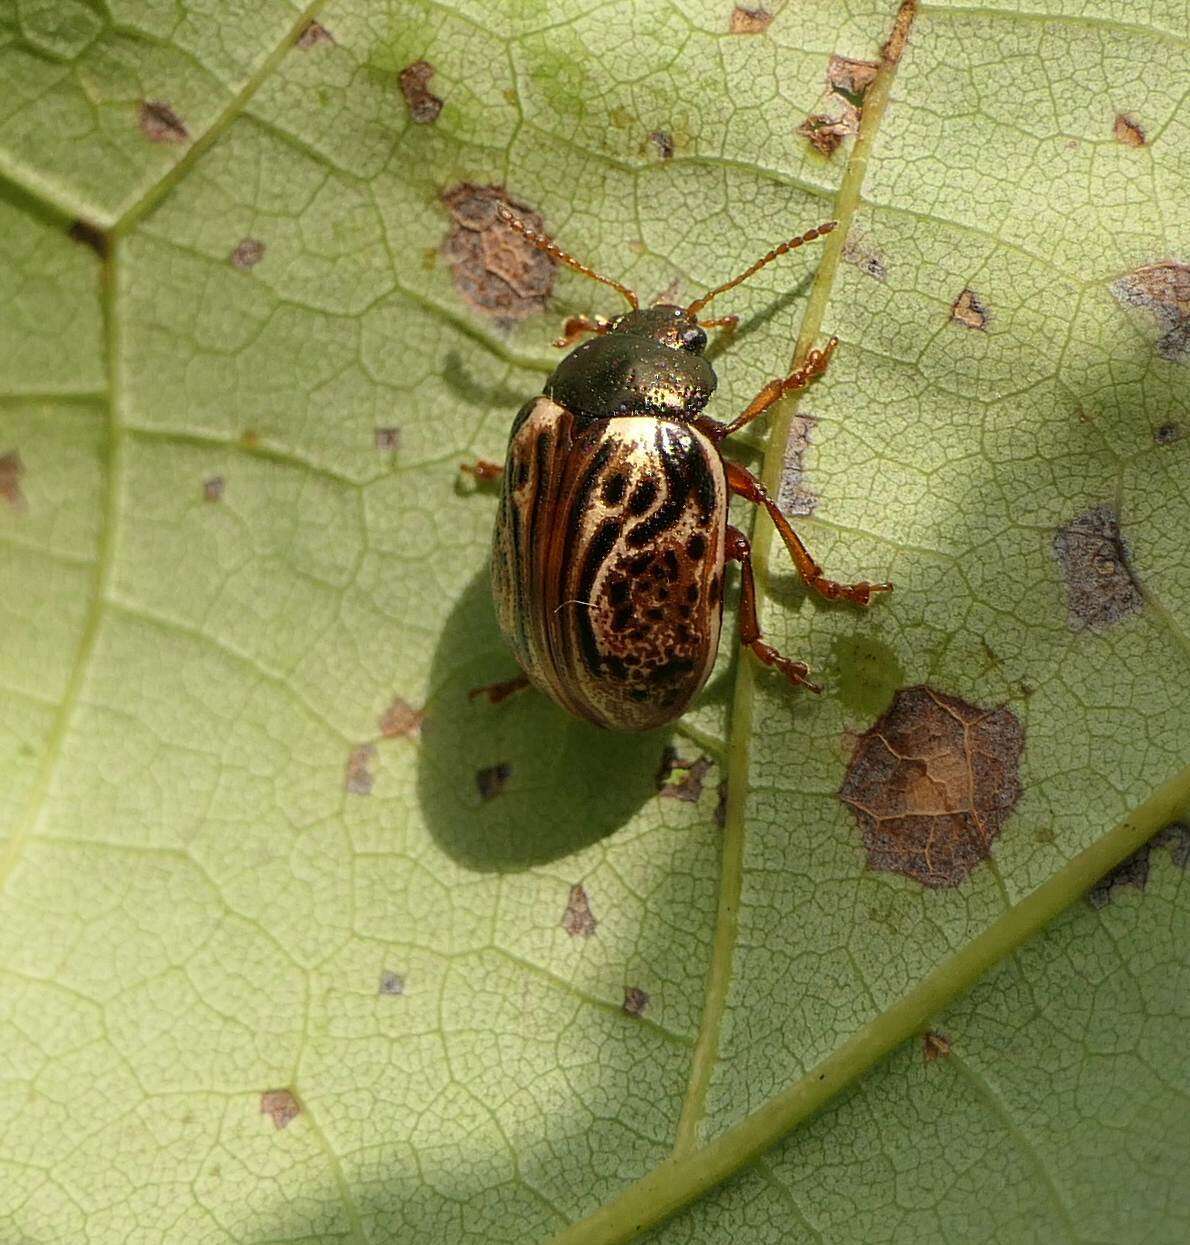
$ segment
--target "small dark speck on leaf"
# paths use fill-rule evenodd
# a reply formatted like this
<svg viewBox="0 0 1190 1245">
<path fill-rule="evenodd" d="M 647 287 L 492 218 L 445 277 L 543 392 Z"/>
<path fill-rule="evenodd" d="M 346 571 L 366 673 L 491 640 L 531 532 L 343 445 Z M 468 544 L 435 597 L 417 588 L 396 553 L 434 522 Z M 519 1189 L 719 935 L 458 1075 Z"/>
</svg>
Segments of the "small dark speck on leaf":
<svg viewBox="0 0 1190 1245">
<path fill-rule="evenodd" d="M 1141 892 L 1145 890 L 1149 879 L 1152 851 L 1165 846 L 1169 849 L 1172 862 L 1179 868 L 1185 870 L 1190 859 L 1190 824 L 1176 822 L 1165 828 L 1097 882 L 1087 895 L 1088 903 L 1098 911 L 1118 897 L 1118 892 L 1125 887 L 1132 887 Z"/>
<path fill-rule="evenodd" d="M 1052 546 L 1066 585 L 1068 623 L 1073 630 L 1106 628 L 1143 609 L 1144 599 L 1131 568 L 1128 551 L 1120 531 L 1118 517 L 1112 505 L 1103 502 L 1080 514 L 1055 533 Z"/>
<path fill-rule="evenodd" d="M 841 256 L 843 260 L 857 267 L 875 280 L 882 282 L 887 281 L 887 269 L 882 257 L 874 252 L 867 251 L 860 243 L 859 239 L 849 236 L 846 242 Z"/>
<path fill-rule="evenodd" d="M 262 241 L 245 236 L 230 253 L 230 263 L 239 270 L 246 270 L 250 269 L 260 262 L 264 255 L 266 247 Z"/>
<path fill-rule="evenodd" d="M 531 229 L 540 233 L 545 229 L 542 217 L 525 204 L 509 197 L 501 187 L 460 183 L 443 192 L 442 200 L 453 218 L 453 226 L 442 247 L 442 254 L 451 265 L 456 290 L 469 305 L 509 325 L 544 310 L 555 280 L 555 262 L 497 217 L 497 207 L 504 204 Z"/>
<path fill-rule="evenodd" d="M 260 1113 L 270 1116 L 277 1130 L 282 1130 L 301 1113 L 301 1106 L 291 1091 L 287 1089 L 263 1091 L 260 1100 Z"/>
<path fill-rule="evenodd" d="M 417 710 L 400 697 L 394 697 L 379 719 L 379 727 L 381 735 L 386 738 L 415 737 L 420 734 L 425 718 L 424 710 Z"/>
<path fill-rule="evenodd" d="M 651 997 L 640 987 L 625 987 L 622 1009 L 629 1016 L 638 1017 L 642 1016 L 647 1008 Z"/>
<path fill-rule="evenodd" d="M 653 144 L 662 159 L 667 160 L 673 157 L 675 150 L 674 140 L 670 133 L 660 130 L 655 130 L 648 135 L 649 139 Z"/>
<path fill-rule="evenodd" d="M 91 223 L 81 219 L 77 219 L 72 223 L 68 232 L 71 239 L 88 246 L 101 258 L 106 259 L 109 252 L 109 238 L 107 233 Z"/>
<path fill-rule="evenodd" d="M 377 750 L 373 744 L 363 744 L 350 751 L 345 772 L 345 789 L 348 793 L 358 795 L 369 795 L 373 789 L 375 778 L 371 768 L 377 757 Z"/>
<path fill-rule="evenodd" d="M 663 751 L 656 779 L 656 786 L 660 797 L 696 803 L 701 795 L 706 775 L 714 763 L 704 755 L 693 761 L 683 760 L 672 746 L 667 746 Z"/>
<path fill-rule="evenodd" d="M 381 452 L 394 452 L 399 448 L 400 434 L 399 428 L 392 426 L 374 428 L 374 443 L 375 449 Z"/>
<path fill-rule="evenodd" d="M 302 50 L 308 50 L 321 44 L 334 44 L 335 40 L 333 36 L 326 28 L 316 21 L 311 21 L 302 30 L 296 42 L 296 47 Z"/>
<path fill-rule="evenodd" d="M 1154 439 L 1158 445 L 1168 445 L 1178 440 L 1183 435 L 1179 426 L 1175 423 L 1170 422 L 1159 427 L 1154 434 Z"/>
<path fill-rule="evenodd" d="M 985 859 L 1022 793 L 1019 771 L 1025 731 L 1007 704 L 988 710 L 922 684 L 898 690 L 889 709 L 857 740 L 839 796 L 850 807 L 860 829 L 870 870 L 899 873 L 932 888 L 960 886 Z"/>
<path fill-rule="evenodd" d="M 950 1038 L 940 1031 L 930 1030 L 922 1034 L 923 1058 L 924 1062 L 928 1063 L 949 1056 L 952 1046 Z"/>
<path fill-rule="evenodd" d="M 1147 138 L 1146 133 L 1139 121 L 1133 116 L 1129 114 L 1120 114 L 1116 116 L 1113 128 L 1113 134 L 1116 141 L 1124 145 L 1135 148 L 1140 148 L 1147 145 Z"/>
<path fill-rule="evenodd" d="M 1170 260 L 1139 268 L 1118 278 L 1110 287 L 1115 298 L 1122 303 L 1143 308 L 1154 315 L 1163 332 L 1156 344 L 1157 353 L 1169 362 L 1184 364 L 1190 363 L 1190 265 Z"/>
<path fill-rule="evenodd" d="M 430 124 L 437 120 L 443 106 L 443 100 L 429 91 L 428 86 L 436 71 L 434 66 L 423 60 L 417 60 L 401 71 L 398 79 L 400 88 L 409 109 L 412 120 L 419 124 Z"/>
<path fill-rule="evenodd" d="M 774 15 L 763 8 L 747 8 L 738 6 L 733 9 L 730 20 L 729 32 L 733 34 L 752 34 L 763 33 L 771 23 Z"/>
<path fill-rule="evenodd" d="M 0 453 L 0 496 L 14 511 L 21 512 L 25 510 L 26 504 L 20 481 L 26 472 L 19 452 L 14 449 Z"/>
<path fill-rule="evenodd" d="M 969 288 L 964 288 L 952 304 L 950 320 L 972 330 L 984 330 L 989 320 L 989 310 L 977 294 Z"/>
<path fill-rule="evenodd" d="M 163 143 L 180 143 L 189 140 L 189 132 L 184 122 L 168 103 L 161 101 L 141 101 L 139 108 L 139 122 L 141 130 L 151 141 Z"/>
<path fill-rule="evenodd" d="M 495 765 L 478 770 L 476 774 L 476 784 L 481 799 L 485 801 L 491 800 L 502 793 L 511 775 L 511 766 L 505 762 L 500 762 Z"/>
<path fill-rule="evenodd" d="M 225 479 L 220 474 L 204 479 L 202 488 L 203 500 L 209 503 L 221 502 L 225 491 Z"/>
<path fill-rule="evenodd" d="M 561 924 L 566 933 L 572 937 L 590 938 L 595 934 L 598 922 L 592 912 L 587 892 L 581 884 L 576 883 L 570 888 L 566 907 L 562 919 Z"/>
<path fill-rule="evenodd" d="M 381 972 L 380 976 L 378 994 L 389 996 L 399 996 L 405 994 L 405 981 L 403 977 L 395 972 L 386 969 Z"/>
</svg>

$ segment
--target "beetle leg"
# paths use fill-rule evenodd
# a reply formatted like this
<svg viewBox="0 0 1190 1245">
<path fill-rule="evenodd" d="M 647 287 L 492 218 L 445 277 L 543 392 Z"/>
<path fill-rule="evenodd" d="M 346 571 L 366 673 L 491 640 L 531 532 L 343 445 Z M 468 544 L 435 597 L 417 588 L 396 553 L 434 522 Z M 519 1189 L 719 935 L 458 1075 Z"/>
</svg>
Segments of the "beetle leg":
<svg viewBox="0 0 1190 1245">
<path fill-rule="evenodd" d="M 803 364 L 784 378 L 777 378 L 767 383 L 739 416 L 724 426 L 708 419 L 698 423 L 699 429 L 717 443 L 748 425 L 786 394 L 805 388 L 825 373 L 839 340 L 833 336 L 823 350 L 811 350 Z"/>
<path fill-rule="evenodd" d="M 473 700 L 480 696 L 484 696 L 492 704 L 498 704 L 514 694 L 530 686 L 530 680 L 522 673 L 514 678 L 471 689 L 468 693 L 468 699 Z"/>
<path fill-rule="evenodd" d="M 553 341 L 552 345 L 557 348 L 567 348 L 573 346 L 583 334 L 588 332 L 601 335 L 607 333 L 612 322 L 601 316 L 589 317 L 585 315 L 576 315 L 567 318 L 563 325 L 562 335 Z"/>
<path fill-rule="evenodd" d="M 742 532 L 729 524 L 726 533 L 725 558 L 739 562 L 741 566 L 741 592 L 739 626 L 741 643 L 752 650 L 762 662 L 780 671 L 795 686 L 800 685 L 817 694 L 821 694 L 822 688 L 808 679 L 808 668 L 805 663 L 784 657 L 762 640 L 758 619 L 755 586 L 749 542 Z"/>
<path fill-rule="evenodd" d="M 894 586 L 889 582 L 871 583 L 864 581 L 853 584 L 842 584 L 824 577 L 822 568 L 814 559 L 783 513 L 759 480 L 744 468 L 724 460 L 728 486 L 731 492 L 765 508 L 777 528 L 804 583 L 827 600 L 845 600 L 866 607 L 874 594 L 891 591 Z"/>
<path fill-rule="evenodd" d="M 698 321 L 699 325 L 704 329 L 713 328 L 721 328 L 729 332 L 733 332 L 738 325 L 740 317 L 734 314 L 705 320 Z"/>
<path fill-rule="evenodd" d="M 489 481 L 497 479 L 503 474 L 504 468 L 501 464 L 495 463 L 488 460 L 479 459 L 472 463 L 464 463 L 459 465 L 461 471 L 472 476 L 478 481 Z"/>
</svg>

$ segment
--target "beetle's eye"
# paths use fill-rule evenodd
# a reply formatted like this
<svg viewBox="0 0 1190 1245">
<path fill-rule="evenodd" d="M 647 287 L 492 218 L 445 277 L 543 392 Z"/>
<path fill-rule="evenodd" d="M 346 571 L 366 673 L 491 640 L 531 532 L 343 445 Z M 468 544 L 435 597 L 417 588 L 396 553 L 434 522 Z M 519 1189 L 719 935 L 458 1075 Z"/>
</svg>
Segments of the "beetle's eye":
<svg viewBox="0 0 1190 1245">
<path fill-rule="evenodd" d="M 681 342 L 684 349 L 695 352 L 701 351 L 707 344 L 706 334 L 700 326 L 693 326 L 683 331 L 681 335 Z"/>
</svg>

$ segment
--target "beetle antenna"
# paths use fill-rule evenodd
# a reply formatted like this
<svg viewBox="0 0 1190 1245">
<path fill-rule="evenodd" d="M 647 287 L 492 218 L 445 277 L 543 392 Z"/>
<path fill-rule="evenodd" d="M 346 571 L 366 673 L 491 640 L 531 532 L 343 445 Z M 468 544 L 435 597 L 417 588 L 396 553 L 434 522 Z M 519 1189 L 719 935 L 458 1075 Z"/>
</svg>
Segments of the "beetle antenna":
<svg viewBox="0 0 1190 1245">
<path fill-rule="evenodd" d="M 616 289 L 624 296 L 634 310 L 639 309 L 639 298 L 635 292 L 618 281 L 603 275 L 581 262 L 558 246 L 551 238 L 532 229 L 503 204 L 496 204 L 496 213 L 502 221 L 524 237 L 530 244 L 583 275 Z"/>
<path fill-rule="evenodd" d="M 688 313 L 694 315 L 720 294 L 739 285 L 776 258 L 792 250 L 829 233 L 837 226 L 838 221 L 830 221 L 811 229 L 802 235 L 783 242 L 736 277 L 710 291 L 687 306 Z"/>
</svg>

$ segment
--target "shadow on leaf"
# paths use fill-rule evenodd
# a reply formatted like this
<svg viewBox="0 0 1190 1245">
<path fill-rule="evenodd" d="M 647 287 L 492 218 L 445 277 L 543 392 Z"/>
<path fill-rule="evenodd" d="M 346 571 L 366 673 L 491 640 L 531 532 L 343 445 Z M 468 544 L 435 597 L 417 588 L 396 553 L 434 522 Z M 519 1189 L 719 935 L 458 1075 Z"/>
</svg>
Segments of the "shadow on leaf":
<svg viewBox="0 0 1190 1245">
<path fill-rule="evenodd" d="M 516 871 L 564 857 L 609 835 L 627 822 L 645 801 L 656 795 L 656 774 L 668 735 L 665 730 L 642 735 L 618 735 L 569 717 L 542 694 L 528 688 L 493 706 L 484 697 L 468 698 L 469 691 L 517 675 L 516 663 L 500 641 L 486 570 L 471 581 L 447 621 L 435 654 L 418 771 L 418 799 L 435 842 L 454 860 L 478 871 Z"/>
</svg>

